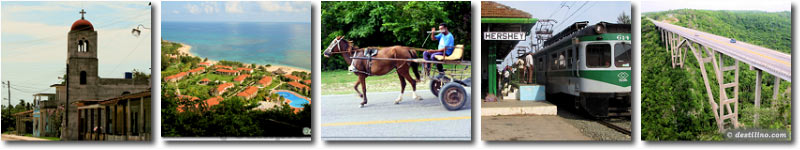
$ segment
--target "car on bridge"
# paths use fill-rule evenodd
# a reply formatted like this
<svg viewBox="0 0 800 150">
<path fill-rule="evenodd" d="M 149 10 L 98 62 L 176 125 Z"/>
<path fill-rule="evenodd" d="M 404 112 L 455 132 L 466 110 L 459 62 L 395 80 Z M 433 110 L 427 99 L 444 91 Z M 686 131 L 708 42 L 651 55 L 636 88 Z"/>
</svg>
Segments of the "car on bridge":
<svg viewBox="0 0 800 150">
<path fill-rule="evenodd" d="M 736 43 L 736 40 L 732 38 L 731 37 L 730 43 Z"/>
</svg>

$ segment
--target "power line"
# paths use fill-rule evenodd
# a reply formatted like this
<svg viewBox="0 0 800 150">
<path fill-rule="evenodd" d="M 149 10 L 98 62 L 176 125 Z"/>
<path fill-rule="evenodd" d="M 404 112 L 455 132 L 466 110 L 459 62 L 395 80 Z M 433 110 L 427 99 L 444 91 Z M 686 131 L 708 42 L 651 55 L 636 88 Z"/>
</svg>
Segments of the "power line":
<svg viewBox="0 0 800 150">
<path fill-rule="evenodd" d="M 134 52 L 135 52 L 136 48 L 137 50 L 139 46 L 140 46 L 142 41 L 144 40 L 141 40 L 145 38 L 139 38 L 139 39 L 136 45 L 133 49 L 131 49 L 129 53 L 122 59 L 120 61 L 113 69 L 111 73 L 116 72 L 116 71 L 123 62 L 125 62 L 126 59 Z"/>
<path fill-rule="evenodd" d="M 587 6 L 585 10 L 584 8 L 582 12 L 581 10 L 579 17 L 580 16 L 584 14 L 596 5 L 598 3 L 591 3 L 593 4 L 588 7 Z M 572 18 L 567 22 L 575 22 L 575 19 L 579 18 L 577 17 L 573 18 Z M 591 19 L 593 15 L 589 15 L 591 16 L 587 16 Z"/>
<path fill-rule="evenodd" d="M 562 24 L 568 21 L 569 19 L 570 18 L 579 12 L 585 5 L 589 3 L 589 1 L 584 2 L 576 11 L 575 11 L 568 17 L 563 20 L 563 22 L 561 22 L 557 25 L 555 26 L 558 27 Z"/>
</svg>

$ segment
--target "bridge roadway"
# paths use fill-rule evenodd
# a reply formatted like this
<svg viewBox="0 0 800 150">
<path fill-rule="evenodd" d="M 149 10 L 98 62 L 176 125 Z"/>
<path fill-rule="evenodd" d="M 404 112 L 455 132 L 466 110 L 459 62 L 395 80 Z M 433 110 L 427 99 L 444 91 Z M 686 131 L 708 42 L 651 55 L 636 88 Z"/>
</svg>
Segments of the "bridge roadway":
<svg viewBox="0 0 800 150">
<path fill-rule="evenodd" d="M 657 21 L 650 19 L 657 27 L 677 34 L 685 38 L 705 46 L 743 62 L 748 64 L 758 69 L 765 71 L 782 79 L 791 82 L 791 55 L 767 48 L 739 41 L 731 43 L 729 38 L 691 29 L 686 28 L 671 24 Z"/>
</svg>

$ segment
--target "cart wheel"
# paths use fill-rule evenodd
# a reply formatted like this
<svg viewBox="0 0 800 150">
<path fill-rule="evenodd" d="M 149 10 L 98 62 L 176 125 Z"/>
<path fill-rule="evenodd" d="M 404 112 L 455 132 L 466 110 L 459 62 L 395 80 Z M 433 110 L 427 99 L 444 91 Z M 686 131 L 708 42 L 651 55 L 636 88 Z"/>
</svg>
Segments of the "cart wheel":
<svg viewBox="0 0 800 150">
<path fill-rule="evenodd" d="M 461 109 L 466 103 L 469 98 L 463 86 L 458 83 L 452 82 L 450 82 L 445 85 L 439 93 L 440 97 L 439 97 L 442 103 L 447 110 L 451 110 L 452 111 Z"/>
<path fill-rule="evenodd" d="M 440 90 L 442 86 L 442 82 L 439 80 L 431 80 L 429 84 L 430 85 L 430 89 L 434 96 L 438 97 L 439 95 Z"/>
</svg>

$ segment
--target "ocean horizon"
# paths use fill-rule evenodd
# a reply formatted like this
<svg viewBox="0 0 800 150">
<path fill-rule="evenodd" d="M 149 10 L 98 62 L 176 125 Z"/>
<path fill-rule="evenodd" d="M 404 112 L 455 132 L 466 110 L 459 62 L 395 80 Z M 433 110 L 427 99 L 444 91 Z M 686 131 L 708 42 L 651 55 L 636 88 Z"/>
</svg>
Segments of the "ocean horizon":
<svg viewBox="0 0 800 150">
<path fill-rule="evenodd" d="M 217 61 L 221 60 L 236 61 L 251 64 L 268 65 L 266 64 L 289 66 L 311 71 L 311 23 L 285 22 L 162 22 L 162 39 L 169 41 L 182 43 L 190 45 L 192 54 L 199 57 Z"/>
</svg>

